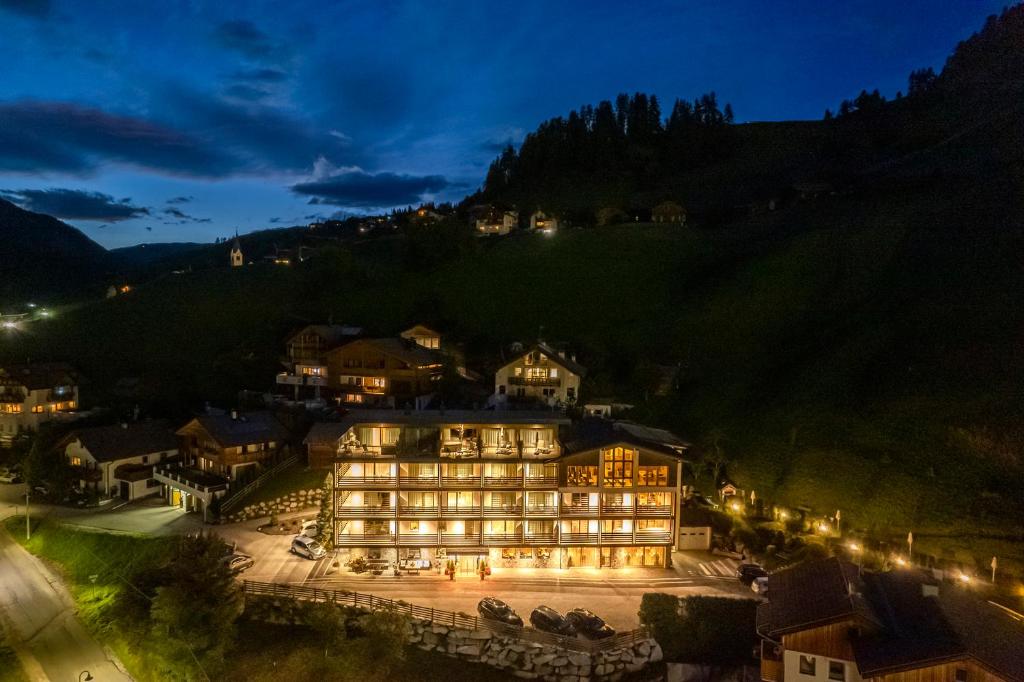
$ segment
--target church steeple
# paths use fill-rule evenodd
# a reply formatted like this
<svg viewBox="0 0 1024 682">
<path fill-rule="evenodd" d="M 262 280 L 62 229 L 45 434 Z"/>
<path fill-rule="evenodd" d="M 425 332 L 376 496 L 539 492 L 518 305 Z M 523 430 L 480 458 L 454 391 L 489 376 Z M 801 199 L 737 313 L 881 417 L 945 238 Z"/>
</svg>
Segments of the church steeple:
<svg viewBox="0 0 1024 682">
<path fill-rule="evenodd" d="M 244 260 L 237 232 L 237 229 L 235 235 L 230 254 L 230 262 L 232 267 L 240 267 L 244 265 Z"/>
</svg>

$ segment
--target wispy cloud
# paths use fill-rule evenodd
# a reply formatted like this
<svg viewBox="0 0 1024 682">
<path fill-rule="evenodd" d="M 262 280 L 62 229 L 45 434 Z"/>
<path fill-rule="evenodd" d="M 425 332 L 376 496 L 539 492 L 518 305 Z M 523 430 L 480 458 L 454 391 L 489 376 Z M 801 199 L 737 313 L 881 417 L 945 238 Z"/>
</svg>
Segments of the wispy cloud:
<svg viewBox="0 0 1024 682">
<path fill-rule="evenodd" d="M 449 186 L 449 182 L 441 175 L 418 176 L 385 172 L 373 174 L 359 169 L 350 169 L 318 179 L 293 185 L 291 189 L 295 194 L 311 197 L 309 203 L 369 208 L 374 207 L 387 207 L 411 204 L 421 201 L 425 195 L 440 192 Z"/>
<path fill-rule="evenodd" d="M 130 198 L 118 199 L 103 193 L 61 188 L 40 189 L 0 190 L 0 196 L 13 202 L 28 210 L 70 220 L 100 221 L 111 223 L 149 215 L 149 208 L 133 205 Z"/>
</svg>

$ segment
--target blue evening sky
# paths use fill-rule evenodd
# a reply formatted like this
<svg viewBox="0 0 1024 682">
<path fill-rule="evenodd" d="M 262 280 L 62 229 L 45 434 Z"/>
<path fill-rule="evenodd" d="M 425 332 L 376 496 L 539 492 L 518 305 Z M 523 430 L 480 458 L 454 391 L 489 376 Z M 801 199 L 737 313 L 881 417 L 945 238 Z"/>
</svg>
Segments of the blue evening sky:
<svg viewBox="0 0 1024 682">
<path fill-rule="evenodd" d="M 692 98 L 710 89 L 732 104 L 738 121 L 820 118 L 824 110 L 867 87 L 893 96 L 914 68 L 942 65 L 950 51 L 1002 8 L 1004 0 L 921 0 L 620 2 L 616 1 L 306 2 L 0 0 L 0 195 L 30 209 L 58 215 L 107 247 L 162 241 L 211 241 L 217 237 L 339 214 L 365 213 L 432 199 L 458 199 L 479 186 L 489 163 L 506 142 L 516 142 L 543 120 L 627 91 L 656 93 L 666 113 L 675 97 Z"/>
</svg>

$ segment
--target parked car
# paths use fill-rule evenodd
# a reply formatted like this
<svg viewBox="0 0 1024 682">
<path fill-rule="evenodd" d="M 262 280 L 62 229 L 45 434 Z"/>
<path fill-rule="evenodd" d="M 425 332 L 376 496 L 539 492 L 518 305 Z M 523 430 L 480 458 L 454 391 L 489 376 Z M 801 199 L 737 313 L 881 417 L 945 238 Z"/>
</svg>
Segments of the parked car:
<svg viewBox="0 0 1024 682">
<path fill-rule="evenodd" d="M 547 606 L 541 605 L 532 612 L 530 618 L 531 625 L 538 630 L 560 635 L 569 636 L 574 636 L 576 633 L 575 629 L 569 621 L 557 611 Z"/>
<path fill-rule="evenodd" d="M 319 528 L 316 520 L 311 520 L 309 521 L 304 521 L 301 526 L 301 534 L 311 538 L 316 538 L 319 534 Z"/>
<path fill-rule="evenodd" d="M 758 564 L 749 564 L 742 564 L 737 567 L 736 574 L 741 583 L 745 585 L 750 585 L 756 578 L 765 577 L 769 574 Z"/>
<path fill-rule="evenodd" d="M 224 557 L 222 561 L 229 569 L 234 574 L 241 573 L 254 565 L 254 561 L 253 557 L 244 554 L 236 553 L 232 553 Z"/>
<path fill-rule="evenodd" d="M 326 550 L 315 540 L 304 535 L 298 535 L 292 541 L 290 550 L 293 554 L 314 560 L 320 559 L 326 555 Z"/>
<path fill-rule="evenodd" d="M 23 481 L 19 474 L 15 472 L 11 471 L 0 471 L 0 483 L 14 484 L 23 482 Z"/>
<path fill-rule="evenodd" d="M 764 596 L 768 594 L 768 577 L 756 577 L 751 584 L 751 590 L 755 593 Z"/>
<path fill-rule="evenodd" d="M 33 491 L 38 494 L 45 497 L 49 495 L 49 489 L 44 485 L 38 485 L 33 488 Z"/>
<path fill-rule="evenodd" d="M 498 621 L 516 627 L 522 627 L 524 623 L 521 617 L 508 605 L 504 602 L 493 597 L 486 597 L 478 603 L 477 610 L 481 618 Z"/>
<path fill-rule="evenodd" d="M 615 635 L 615 630 L 606 624 L 604 620 L 589 610 L 580 608 L 575 608 L 566 613 L 565 619 L 574 627 L 574 629 L 588 639 L 603 639 Z"/>
</svg>

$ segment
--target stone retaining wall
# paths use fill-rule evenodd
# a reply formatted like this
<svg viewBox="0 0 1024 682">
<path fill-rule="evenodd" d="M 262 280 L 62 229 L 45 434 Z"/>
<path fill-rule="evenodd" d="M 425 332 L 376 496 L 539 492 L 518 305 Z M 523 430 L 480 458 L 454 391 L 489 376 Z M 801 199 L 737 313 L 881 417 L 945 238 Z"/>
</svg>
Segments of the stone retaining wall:
<svg viewBox="0 0 1024 682">
<path fill-rule="evenodd" d="M 228 523 L 234 523 L 259 518 L 267 517 L 273 514 L 282 514 L 299 511 L 311 507 L 319 507 L 323 493 L 322 489 L 298 490 L 297 491 L 270 501 L 265 501 L 243 507 L 235 512 L 225 515 L 221 521 Z"/>
</svg>

